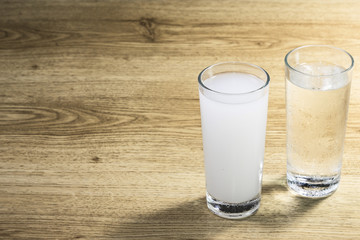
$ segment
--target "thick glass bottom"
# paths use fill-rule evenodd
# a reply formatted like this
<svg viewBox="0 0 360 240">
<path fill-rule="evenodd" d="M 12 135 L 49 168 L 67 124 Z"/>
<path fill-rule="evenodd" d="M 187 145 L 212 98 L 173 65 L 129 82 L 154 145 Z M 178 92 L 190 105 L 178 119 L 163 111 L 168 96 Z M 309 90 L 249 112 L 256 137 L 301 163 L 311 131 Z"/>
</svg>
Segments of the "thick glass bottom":
<svg viewBox="0 0 360 240">
<path fill-rule="evenodd" d="M 252 200 L 240 203 L 229 203 L 218 200 L 214 198 L 208 193 L 206 193 L 207 205 L 210 210 L 211 211 L 215 214 L 221 217 L 229 219 L 238 219 L 245 218 L 254 214 L 258 209 L 260 205 L 260 201 L 261 199 L 260 195 L 253 199 Z"/>
<path fill-rule="evenodd" d="M 338 187 L 340 180 L 340 175 L 330 176 L 307 176 L 294 174 L 290 172 L 287 172 L 287 182 L 288 186 L 292 192 L 299 195 L 304 197 L 315 198 L 321 198 L 326 197 L 330 195 L 335 192 Z"/>
</svg>

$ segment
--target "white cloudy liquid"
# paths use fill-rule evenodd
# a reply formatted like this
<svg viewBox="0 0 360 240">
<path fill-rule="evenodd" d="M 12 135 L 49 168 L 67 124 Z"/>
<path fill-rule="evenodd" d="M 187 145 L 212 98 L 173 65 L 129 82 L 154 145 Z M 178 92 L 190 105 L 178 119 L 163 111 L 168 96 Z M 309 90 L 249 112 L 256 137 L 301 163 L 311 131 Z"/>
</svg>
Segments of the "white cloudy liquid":
<svg viewBox="0 0 360 240">
<path fill-rule="evenodd" d="M 268 97 L 268 89 L 267 87 L 254 93 L 242 94 L 242 96 L 217 94 L 208 90 L 200 91 L 200 101 L 204 157 L 205 163 L 207 192 L 213 197 L 219 200 L 230 203 L 236 203 L 248 201 L 253 199 L 261 193 L 261 182 L 265 143 Z M 204 81 L 204 85 L 212 90 L 224 93 L 244 93 L 256 90 L 264 86 L 264 81 L 252 75 L 239 73 L 221 73 L 210 78 Z"/>
</svg>

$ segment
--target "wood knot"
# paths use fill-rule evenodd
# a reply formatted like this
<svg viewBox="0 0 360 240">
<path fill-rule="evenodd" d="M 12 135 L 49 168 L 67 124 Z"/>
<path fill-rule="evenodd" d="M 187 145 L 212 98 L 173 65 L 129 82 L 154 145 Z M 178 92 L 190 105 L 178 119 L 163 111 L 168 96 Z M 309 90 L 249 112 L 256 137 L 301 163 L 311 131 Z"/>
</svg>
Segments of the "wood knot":
<svg viewBox="0 0 360 240">
<path fill-rule="evenodd" d="M 86 237 L 82 235 L 77 235 L 73 238 L 76 239 L 85 239 Z"/>
<path fill-rule="evenodd" d="M 40 67 L 36 64 L 35 64 L 30 67 L 34 70 L 40 69 L 38 68 Z"/>
<path fill-rule="evenodd" d="M 100 158 L 96 156 L 91 159 L 91 160 L 96 163 L 99 163 L 100 162 Z"/>
<path fill-rule="evenodd" d="M 156 27 L 155 20 L 154 18 L 141 18 L 139 22 L 141 26 L 142 26 L 144 30 L 142 35 L 152 42 L 155 42 L 156 37 L 155 30 Z"/>
<path fill-rule="evenodd" d="M 279 43 L 280 41 L 281 40 L 273 39 L 269 39 L 265 41 L 258 41 L 257 40 L 256 45 L 263 48 L 267 48 L 268 49 L 273 47 L 274 45 Z"/>
</svg>

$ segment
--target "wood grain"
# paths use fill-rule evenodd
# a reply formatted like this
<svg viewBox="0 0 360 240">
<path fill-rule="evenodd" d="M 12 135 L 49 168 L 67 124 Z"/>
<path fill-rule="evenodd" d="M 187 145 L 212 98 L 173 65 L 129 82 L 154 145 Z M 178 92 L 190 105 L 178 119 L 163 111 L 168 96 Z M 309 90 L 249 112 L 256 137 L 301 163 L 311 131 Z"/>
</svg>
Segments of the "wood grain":
<svg viewBox="0 0 360 240">
<path fill-rule="evenodd" d="M 359 169 L 358 165 L 360 128 L 360 76 L 356 66 L 354 71 L 349 112 L 346 143 L 340 188 L 333 196 L 320 200 L 299 199 L 288 192 L 285 182 L 286 163 L 285 144 L 285 100 L 283 58 L 288 51 L 298 46 L 308 44 L 331 44 L 345 49 L 353 55 L 356 63 L 360 61 L 360 4 L 356 0 L 303 1 L 273 0 L 238 1 L 230 0 L 187 1 L 154 0 L 86 1 L 0 0 L 0 239 L 295 239 L 360 239 Z M 256 215 L 241 221 L 230 221 L 216 217 L 207 210 L 204 195 L 205 191 L 197 75 L 205 67 L 213 63 L 231 60 L 249 62 L 262 66 L 271 75 L 262 203 Z"/>
</svg>

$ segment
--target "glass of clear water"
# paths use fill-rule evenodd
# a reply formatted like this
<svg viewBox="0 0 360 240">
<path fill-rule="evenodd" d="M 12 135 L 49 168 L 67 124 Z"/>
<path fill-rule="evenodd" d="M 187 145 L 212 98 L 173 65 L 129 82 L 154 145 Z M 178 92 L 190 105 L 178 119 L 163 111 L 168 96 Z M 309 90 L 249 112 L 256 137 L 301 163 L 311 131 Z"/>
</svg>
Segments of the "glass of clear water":
<svg viewBox="0 0 360 240">
<path fill-rule="evenodd" d="M 337 190 L 339 184 L 344 145 L 350 91 L 354 62 L 353 58 L 348 52 L 335 47 L 323 45 L 310 45 L 297 48 L 291 51 L 286 55 L 285 60 L 286 93 L 287 139 L 287 182 L 290 190 L 304 197 L 319 198 L 328 196 Z"/>
<path fill-rule="evenodd" d="M 261 193 L 262 172 L 264 156 L 267 115 L 269 87 L 270 78 L 266 71 L 256 65 L 238 62 L 225 62 L 212 65 L 203 70 L 198 77 L 202 132 L 207 194 L 207 206 L 211 211 L 219 216 L 232 219 L 243 218 L 254 214 L 260 205 Z"/>
</svg>

